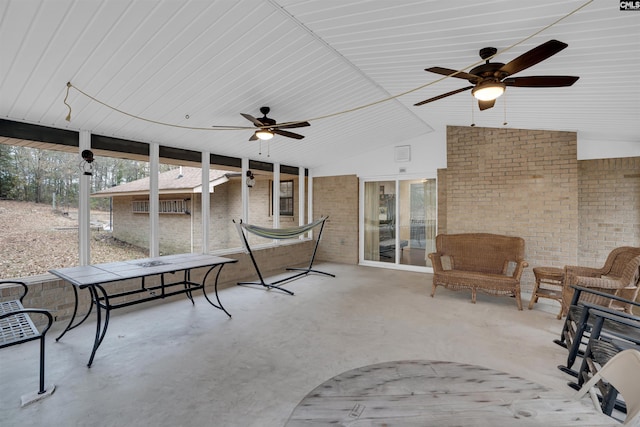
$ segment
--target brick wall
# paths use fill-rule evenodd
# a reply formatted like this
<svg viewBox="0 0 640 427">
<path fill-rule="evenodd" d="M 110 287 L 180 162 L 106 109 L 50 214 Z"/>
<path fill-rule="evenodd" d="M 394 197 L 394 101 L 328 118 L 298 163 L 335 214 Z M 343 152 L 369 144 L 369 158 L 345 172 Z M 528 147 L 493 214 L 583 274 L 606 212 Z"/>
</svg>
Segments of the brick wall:
<svg viewBox="0 0 640 427">
<path fill-rule="evenodd" d="M 446 233 L 447 229 L 447 180 L 446 182 L 447 174 L 447 169 L 439 169 L 437 172 L 437 234 Z"/>
<path fill-rule="evenodd" d="M 455 233 L 468 232 L 486 232 L 523 237 L 526 243 L 526 259 L 532 267 L 544 265 L 561 267 L 567 264 L 575 264 L 577 260 L 578 232 L 578 170 L 576 133 L 572 132 L 449 126 L 447 130 L 447 170 L 440 172 L 439 193 L 441 197 L 439 232 Z M 523 286 L 526 290 L 534 282 L 532 269 L 528 268 L 523 276 Z"/>
<path fill-rule="evenodd" d="M 602 266 L 609 252 L 617 246 L 640 246 L 640 157 L 628 158 L 588 160 L 579 161 L 579 228 L 578 261 L 579 265 Z"/>
<path fill-rule="evenodd" d="M 328 215 L 330 219 L 326 222 L 317 256 L 320 260 L 350 264 L 358 264 L 359 218 L 358 212 L 359 206 L 359 182 L 357 176 L 353 175 L 342 176 L 320 177 L 313 179 L 313 219 Z"/>
<path fill-rule="evenodd" d="M 112 206 L 113 212 L 113 230 L 112 234 L 114 238 L 121 240 L 140 247 L 149 248 L 149 229 L 148 214 L 134 214 L 132 211 L 132 205 L 133 197 L 114 197 Z"/>
</svg>

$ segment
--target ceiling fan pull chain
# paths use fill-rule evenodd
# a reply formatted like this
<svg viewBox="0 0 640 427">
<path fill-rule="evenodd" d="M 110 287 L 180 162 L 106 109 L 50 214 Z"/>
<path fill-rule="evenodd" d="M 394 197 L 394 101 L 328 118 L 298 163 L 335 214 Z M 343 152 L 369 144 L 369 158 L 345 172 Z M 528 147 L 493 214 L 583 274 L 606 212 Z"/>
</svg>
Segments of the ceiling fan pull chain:
<svg viewBox="0 0 640 427">
<path fill-rule="evenodd" d="M 472 120 L 471 127 L 474 127 L 475 125 L 475 121 L 474 108 L 475 104 L 474 99 L 476 98 L 471 97 L 471 106 Z"/>
<path fill-rule="evenodd" d="M 503 126 L 505 126 L 508 124 L 507 119 L 507 97 L 506 92 L 503 98 L 504 113 L 504 117 Z"/>
</svg>

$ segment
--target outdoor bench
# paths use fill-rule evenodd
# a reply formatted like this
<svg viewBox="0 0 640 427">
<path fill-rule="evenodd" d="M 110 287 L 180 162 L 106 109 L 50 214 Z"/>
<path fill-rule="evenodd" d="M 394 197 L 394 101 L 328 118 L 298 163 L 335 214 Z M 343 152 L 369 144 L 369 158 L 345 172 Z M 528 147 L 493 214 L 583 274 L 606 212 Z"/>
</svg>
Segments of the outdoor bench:
<svg viewBox="0 0 640 427">
<path fill-rule="evenodd" d="M 439 234 L 436 238 L 436 252 L 428 254 L 433 266 L 433 280 L 431 296 L 434 296 L 437 286 L 442 286 L 453 290 L 470 289 L 472 294 L 472 302 L 476 303 L 476 292 L 480 292 L 496 295 L 505 295 L 515 297 L 518 309 L 522 310 L 520 283 L 522 272 L 529 264 L 524 260 L 525 246 L 524 238 L 486 233 L 463 233 L 461 234 Z"/>
<path fill-rule="evenodd" d="M 35 340 L 40 340 L 40 367 L 39 388 L 37 394 L 30 394 L 22 397 L 22 404 L 23 406 L 47 395 L 53 393 L 55 386 L 50 386 L 49 391 L 44 387 L 45 367 L 45 335 L 50 328 L 53 322 L 53 317 L 49 311 L 43 309 L 29 308 L 24 308 L 23 304 L 23 300 L 29 290 L 25 283 L 17 281 L 0 281 L 0 287 L 5 288 L 16 286 L 22 286 L 21 295 L 17 299 L 0 302 L 0 349 L 24 343 Z M 35 315 L 41 315 L 46 317 L 46 324 L 40 333 L 30 315 Z"/>
</svg>

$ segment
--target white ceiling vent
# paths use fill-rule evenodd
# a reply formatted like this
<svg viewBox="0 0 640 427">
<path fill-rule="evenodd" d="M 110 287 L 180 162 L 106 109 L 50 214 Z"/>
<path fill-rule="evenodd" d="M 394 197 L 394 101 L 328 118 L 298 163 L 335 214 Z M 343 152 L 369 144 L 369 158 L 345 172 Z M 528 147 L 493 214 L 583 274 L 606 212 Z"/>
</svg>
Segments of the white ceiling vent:
<svg viewBox="0 0 640 427">
<path fill-rule="evenodd" d="M 407 162 L 411 160 L 411 146 L 409 145 L 404 145 L 402 146 L 396 146 L 395 149 L 395 161 L 398 162 Z"/>
</svg>

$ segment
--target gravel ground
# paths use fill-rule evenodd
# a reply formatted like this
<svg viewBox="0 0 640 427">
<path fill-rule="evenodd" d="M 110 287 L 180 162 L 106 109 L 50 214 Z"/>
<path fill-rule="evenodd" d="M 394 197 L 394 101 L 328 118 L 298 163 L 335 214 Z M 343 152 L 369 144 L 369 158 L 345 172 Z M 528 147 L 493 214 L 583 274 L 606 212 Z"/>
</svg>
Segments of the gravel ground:
<svg viewBox="0 0 640 427">
<path fill-rule="evenodd" d="M 0 279 L 17 278 L 47 273 L 48 269 L 78 265 L 78 236 L 76 212 L 70 211 L 66 214 L 54 211 L 50 205 L 15 201 L 0 200 Z M 148 253 L 143 249 L 116 241 L 110 237 L 110 233 L 102 231 L 92 231 L 91 248 L 91 262 L 95 263 L 145 257 Z M 92 212 L 91 218 L 108 224 L 109 212 Z"/>
</svg>

